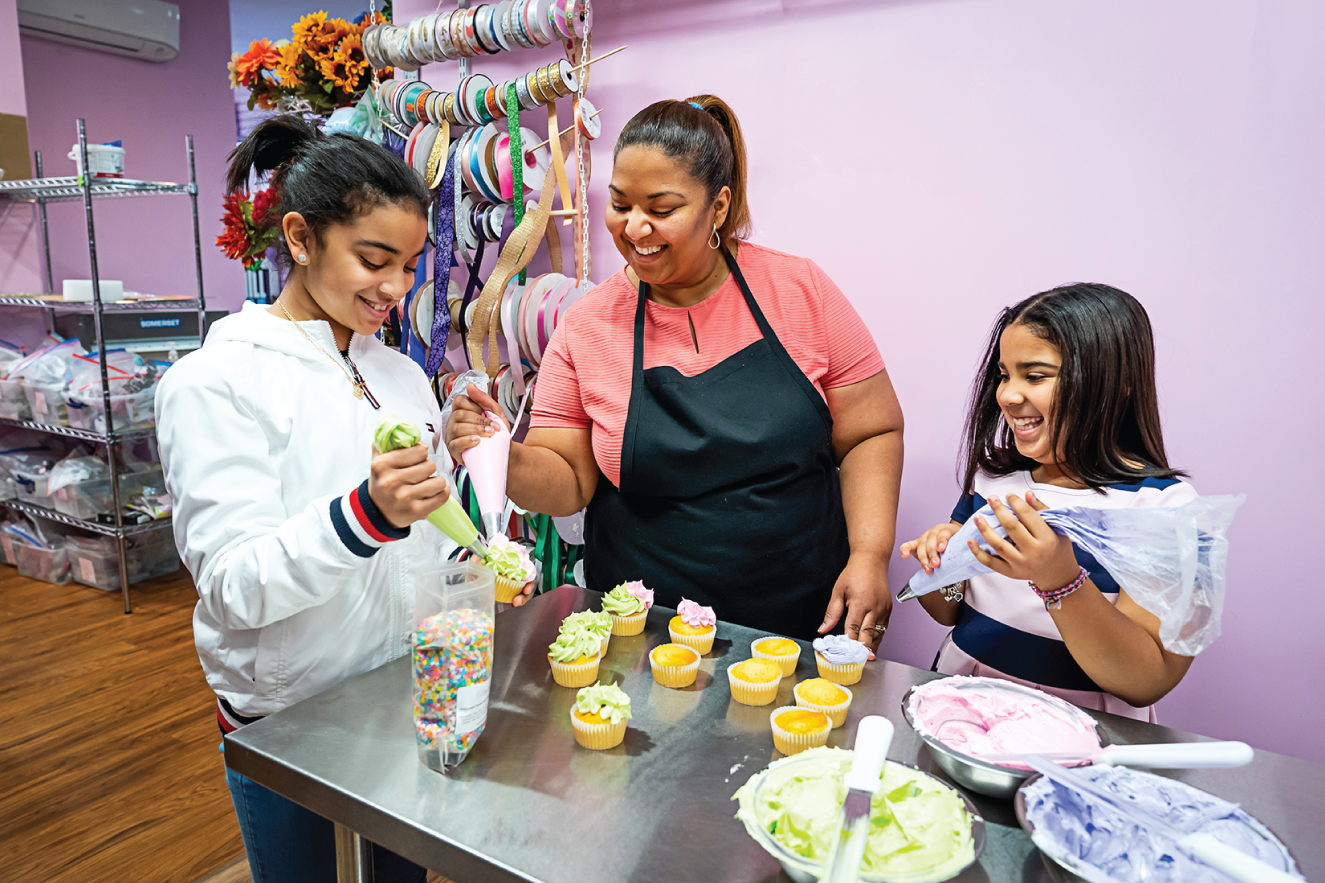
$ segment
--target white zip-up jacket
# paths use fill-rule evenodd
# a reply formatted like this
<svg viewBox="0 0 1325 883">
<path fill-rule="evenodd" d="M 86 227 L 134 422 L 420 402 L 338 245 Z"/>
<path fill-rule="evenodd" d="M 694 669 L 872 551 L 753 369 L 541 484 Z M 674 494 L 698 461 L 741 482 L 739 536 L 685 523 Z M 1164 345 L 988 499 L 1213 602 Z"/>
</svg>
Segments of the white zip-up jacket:
<svg viewBox="0 0 1325 883">
<path fill-rule="evenodd" d="M 408 652 L 416 581 L 441 564 L 456 545 L 425 521 L 403 530 L 392 528 L 367 495 L 374 429 L 387 411 L 416 424 L 445 470 L 446 453 L 435 454 L 442 428 L 440 410 L 418 365 L 371 337 L 353 336 L 349 354 L 381 409 L 352 394 L 329 324 L 317 320 L 298 323 L 327 353 L 319 352 L 293 323 L 249 302 L 242 311 L 215 323 L 201 349 L 182 358 L 162 379 L 156 394 L 159 445 L 168 489 L 174 501 L 174 533 L 179 552 L 193 577 L 200 599 L 194 614 L 195 643 L 208 682 L 241 716 L 264 716 Z"/>
</svg>

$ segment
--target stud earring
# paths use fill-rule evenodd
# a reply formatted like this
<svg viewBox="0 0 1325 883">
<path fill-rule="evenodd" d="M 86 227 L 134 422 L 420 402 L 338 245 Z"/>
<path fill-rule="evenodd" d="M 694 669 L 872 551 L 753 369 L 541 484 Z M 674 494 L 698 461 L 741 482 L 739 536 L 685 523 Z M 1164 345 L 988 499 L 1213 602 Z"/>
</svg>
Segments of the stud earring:
<svg viewBox="0 0 1325 883">
<path fill-rule="evenodd" d="M 301 263 L 307 263 L 308 258 L 306 254 L 300 254 L 297 259 Z"/>
</svg>

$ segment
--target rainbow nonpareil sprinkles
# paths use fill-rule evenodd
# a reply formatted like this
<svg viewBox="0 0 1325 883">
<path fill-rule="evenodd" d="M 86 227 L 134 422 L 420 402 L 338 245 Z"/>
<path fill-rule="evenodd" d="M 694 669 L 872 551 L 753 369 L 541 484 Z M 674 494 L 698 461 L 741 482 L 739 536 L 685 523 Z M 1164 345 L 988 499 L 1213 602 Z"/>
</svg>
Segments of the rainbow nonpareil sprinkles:
<svg viewBox="0 0 1325 883">
<path fill-rule="evenodd" d="M 437 614 L 420 622 L 414 634 L 412 655 L 415 686 L 414 712 L 417 739 L 420 745 L 450 755 L 466 755 L 483 731 L 486 714 L 486 684 L 490 680 L 494 624 L 492 616 L 480 610 L 463 608 Z M 482 687 L 482 711 L 466 707 L 466 688 L 472 691 Z M 469 725 L 476 720 L 477 726 Z"/>
</svg>

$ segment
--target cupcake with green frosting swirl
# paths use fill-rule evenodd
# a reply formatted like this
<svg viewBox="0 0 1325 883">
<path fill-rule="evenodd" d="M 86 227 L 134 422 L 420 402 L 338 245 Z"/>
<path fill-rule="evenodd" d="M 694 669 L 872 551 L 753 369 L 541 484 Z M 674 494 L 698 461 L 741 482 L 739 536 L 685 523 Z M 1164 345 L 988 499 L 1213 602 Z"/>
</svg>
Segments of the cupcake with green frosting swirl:
<svg viewBox="0 0 1325 883">
<path fill-rule="evenodd" d="M 597 680 L 600 658 L 600 640 L 586 630 L 577 630 L 570 633 L 559 634 L 556 640 L 549 648 L 548 657 L 555 682 L 562 687 L 584 687 Z"/>
<path fill-rule="evenodd" d="M 490 552 L 483 563 L 495 573 L 495 600 L 500 603 L 511 603 L 536 576 L 536 568 L 525 547 L 502 535 L 492 537 L 488 544 Z"/>
<path fill-rule="evenodd" d="M 631 581 L 616 586 L 603 599 L 603 611 L 608 613 L 612 618 L 612 634 L 620 636 L 633 636 L 643 632 L 649 608 L 653 605 L 653 590 L 645 589 L 641 581 Z"/>
<path fill-rule="evenodd" d="M 579 690 L 570 715 L 577 743 L 589 749 L 602 750 L 616 747 L 623 741 L 628 721 L 631 717 L 630 697 L 615 685 L 596 684 Z"/>
<path fill-rule="evenodd" d="M 606 611 L 584 611 L 570 614 L 562 623 L 559 632 L 566 633 L 582 630 L 587 631 L 595 636 L 600 642 L 600 656 L 605 656 L 609 645 L 612 628 L 612 618 Z"/>
</svg>

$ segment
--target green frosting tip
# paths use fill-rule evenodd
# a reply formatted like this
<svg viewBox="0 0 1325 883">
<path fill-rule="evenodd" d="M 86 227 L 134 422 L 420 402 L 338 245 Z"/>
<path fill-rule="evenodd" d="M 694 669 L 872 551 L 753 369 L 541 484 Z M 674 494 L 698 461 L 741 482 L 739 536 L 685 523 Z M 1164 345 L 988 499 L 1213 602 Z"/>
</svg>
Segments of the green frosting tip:
<svg viewBox="0 0 1325 883">
<path fill-rule="evenodd" d="M 399 449 L 411 447 L 419 443 L 422 437 L 419 428 L 411 423 L 404 421 L 395 414 L 385 413 L 374 435 L 374 444 L 379 452 L 384 453 Z"/>
</svg>

